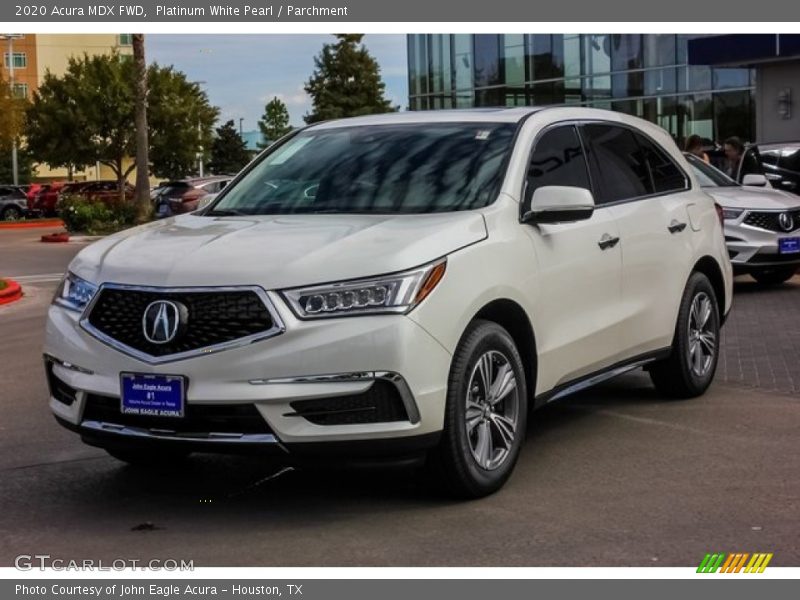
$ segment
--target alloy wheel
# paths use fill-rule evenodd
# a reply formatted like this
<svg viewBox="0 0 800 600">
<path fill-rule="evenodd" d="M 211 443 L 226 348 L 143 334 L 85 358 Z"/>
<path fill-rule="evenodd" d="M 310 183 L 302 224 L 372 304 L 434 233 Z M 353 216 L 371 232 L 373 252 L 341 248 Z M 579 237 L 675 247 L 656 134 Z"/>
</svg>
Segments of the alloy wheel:
<svg viewBox="0 0 800 600">
<path fill-rule="evenodd" d="M 495 350 L 490 350 L 481 355 L 472 370 L 467 387 L 465 419 L 467 438 L 473 458 L 480 467 L 486 470 L 494 470 L 501 466 L 509 456 L 516 438 L 519 415 L 519 395 L 515 373 L 509 360 L 504 354 Z"/>
<path fill-rule="evenodd" d="M 688 337 L 687 358 L 688 364 L 693 374 L 699 377 L 704 377 L 712 366 L 717 351 L 715 322 L 712 316 L 713 312 L 712 299 L 704 292 L 700 292 L 692 299 L 688 322 Z"/>
</svg>

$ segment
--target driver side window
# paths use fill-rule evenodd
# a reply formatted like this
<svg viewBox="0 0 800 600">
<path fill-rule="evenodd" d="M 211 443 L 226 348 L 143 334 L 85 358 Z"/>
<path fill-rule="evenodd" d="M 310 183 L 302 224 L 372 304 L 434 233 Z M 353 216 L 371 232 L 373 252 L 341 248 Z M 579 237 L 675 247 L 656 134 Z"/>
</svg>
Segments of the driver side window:
<svg viewBox="0 0 800 600">
<path fill-rule="evenodd" d="M 576 129 L 575 125 L 563 125 L 546 131 L 537 141 L 527 170 L 527 182 L 523 213 L 529 209 L 531 200 L 536 189 L 545 186 L 570 186 L 591 189 L 586 161 L 581 142 Z"/>
</svg>

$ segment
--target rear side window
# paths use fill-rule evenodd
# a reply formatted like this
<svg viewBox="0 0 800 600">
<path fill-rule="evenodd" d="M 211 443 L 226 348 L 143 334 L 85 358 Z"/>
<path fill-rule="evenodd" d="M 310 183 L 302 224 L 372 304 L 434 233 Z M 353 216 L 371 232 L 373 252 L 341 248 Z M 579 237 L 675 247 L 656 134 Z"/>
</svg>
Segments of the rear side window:
<svg viewBox="0 0 800 600">
<path fill-rule="evenodd" d="M 602 204 L 647 195 L 655 192 L 650 176 L 645 153 L 639 145 L 632 131 L 626 128 L 613 125 L 592 123 L 583 126 L 585 138 L 591 149 L 592 158 L 590 162 L 593 180 L 596 186 L 595 199 L 598 204 Z"/>
<path fill-rule="evenodd" d="M 655 192 L 659 193 L 683 190 L 687 188 L 687 180 L 684 174 L 666 152 L 650 140 L 638 134 L 634 134 L 640 147 L 642 148 L 650 169 Z"/>
<path fill-rule="evenodd" d="M 526 209 L 529 205 L 535 189 L 545 186 L 570 186 L 591 189 L 587 166 L 582 146 L 575 125 L 565 125 L 546 131 L 536 143 L 530 162 L 527 175 Z"/>
</svg>

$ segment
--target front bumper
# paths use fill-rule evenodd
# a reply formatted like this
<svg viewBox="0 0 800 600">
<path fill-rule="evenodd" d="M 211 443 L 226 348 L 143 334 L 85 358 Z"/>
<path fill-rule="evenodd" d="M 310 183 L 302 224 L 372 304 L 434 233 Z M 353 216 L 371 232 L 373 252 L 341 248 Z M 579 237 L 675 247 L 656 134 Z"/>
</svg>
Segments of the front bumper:
<svg viewBox="0 0 800 600">
<path fill-rule="evenodd" d="M 800 266 L 800 254 L 778 254 L 779 238 L 792 237 L 800 237 L 800 229 L 790 233 L 780 233 L 743 224 L 738 223 L 725 223 L 725 239 L 732 266 L 736 274 L 780 267 Z"/>
<path fill-rule="evenodd" d="M 354 446 L 392 448 L 391 440 L 407 441 L 411 446 L 434 441 L 442 428 L 450 353 L 418 324 L 403 315 L 364 316 L 310 321 L 299 321 L 275 294 L 269 296 L 286 328 L 282 334 L 247 345 L 161 364 L 149 364 L 110 347 L 79 327 L 80 315 L 59 306 L 50 306 L 44 347 L 52 391 L 61 382 L 74 392 L 71 403 L 51 391 L 50 406 L 58 420 L 79 432 L 90 443 L 107 446 L 116 443 L 168 443 L 214 450 L 271 446 L 304 452 L 310 449 Z M 120 372 L 181 375 L 187 378 L 186 408 L 253 406 L 266 425 L 263 431 L 237 433 L 231 426 L 216 432 L 210 427 L 200 431 L 173 431 L 162 422 L 151 428 L 148 423 L 114 423 L 113 413 L 99 420 L 91 408 L 93 400 L 109 405 L 120 402 Z M 393 386 L 405 409 L 405 418 L 382 422 L 330 422 L 299 414 L 297 401 L 360 397 L 378 385 Z"/>
</svg>

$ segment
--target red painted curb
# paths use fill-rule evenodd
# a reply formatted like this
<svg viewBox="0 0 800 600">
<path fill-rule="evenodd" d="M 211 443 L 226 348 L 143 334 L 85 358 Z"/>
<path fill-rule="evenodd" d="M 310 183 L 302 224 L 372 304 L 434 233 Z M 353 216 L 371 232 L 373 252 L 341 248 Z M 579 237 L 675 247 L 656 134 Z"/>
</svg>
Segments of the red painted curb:
<svg viewBox="0 0 800 600">
<path fill-rule="evenodd" d="M 41 236 L 41 242 L 50 243 L 64 243 L 69 242 L 69 234 L 66 232 L 55 232 L 57 233 L 46 234 Z"/>
<path fill-rule="evenodd" d="M 0 290 L 0 305 L 7 304 L 19 300 L 22 296 L 22 288 L 17 282 L 10 279 L 2 279 L 8 284 L 4 289 Z"/>
<path fill-rule="evenodd" d="M 63 228 L 64 224 L 62 220 L 58 219 L 40 219 L 40 220 L 0 222 L 0 229 L 19 229 L 28 228 L 59 227 Z"/>
</svg>

